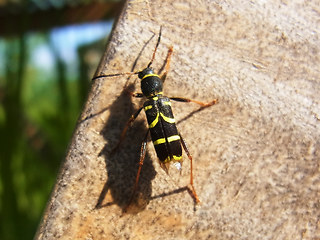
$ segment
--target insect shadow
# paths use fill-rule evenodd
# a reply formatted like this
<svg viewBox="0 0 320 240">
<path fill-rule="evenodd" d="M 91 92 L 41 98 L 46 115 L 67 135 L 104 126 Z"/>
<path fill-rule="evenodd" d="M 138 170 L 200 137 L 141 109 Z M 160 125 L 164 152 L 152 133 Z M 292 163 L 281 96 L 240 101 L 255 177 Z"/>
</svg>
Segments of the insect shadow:
<svg viewBox="0 0 320 240">
<path fill-rule="evenodd" d="M 113 153 L 111 153 L 113 149 L 117 144 L 123 128 L 134 111 L 134 107 L 130 97 L 124 89 L 115 102 L 109 107 L 110 115 L 109 119 L 100 133 L 104 138 L 108 144 L 106 144 L 98 156 L 104 156 L 108 178 L 102 190 L 96 205 L 96 208 L 100 208 L 115 204 L 119 205 L 123 209 L 125 208 L 131 196 L 138 168 L 139 158 L 141 143 L 147 131 L 146 125 L 144 120 L 136 120 L 131 128 L 127 132 L 126 137 L 123 141 L 118 150 Z M 137 190 L 136 207 L 142 210 L 151 198 L 152 189 L 151 182 L 156 173 L 149 155 L 147 151 L 140 178 L 139 187 Z M 112 197 L 112 201 L 105 203 L 105 197 L 109 191 Z M 133 83 L 128 86 L 131 90 L 133 87 Z"/>
<path fill-rule="evenodd" d="M 134 83 L 128 84 L 130 77 L 128 77 L 127 81 L 120 95 L 112 105 L 96 114 L 99 114 L 106 110 L 110 110 L 110 115 L 106 124 L 100 133 L 104 138 L 108 144 L 106 144 L 98 156 L 104 156 L 108 178 L 101 192 L 95 207 L 96 209 L 109 206 L 115 204 L 119 205 L 124 211 L 131 196 L 138 168 L 140 150 L 141 144 L 145 135 L 148 130 L 145 124 L 145 120 L 136 120 L 131 128 L 127 131 L 125 139 L 115 153 L 111 153 L 113 149 L 117 144 L 120 138 L 121 132 L 128 120 L 135 111 L 131 97 L 127 92 L 135 90 Z M 147 150 L 142 171 L 140 177 L 139 186 L 135 200 L 137 211 L 144 209 L 151 198 L 152 189 L 151 182 L 156 173 Z M 137 63 L 146 47 L 156 34 L 154 34 L 144 45 L 140 51 L 133 64 L 131 69 L 132 73 L 136 67 Z M 109 202 L 105 202 L 105 198 L 109 191 L 113 199 Z"/>
</svg>

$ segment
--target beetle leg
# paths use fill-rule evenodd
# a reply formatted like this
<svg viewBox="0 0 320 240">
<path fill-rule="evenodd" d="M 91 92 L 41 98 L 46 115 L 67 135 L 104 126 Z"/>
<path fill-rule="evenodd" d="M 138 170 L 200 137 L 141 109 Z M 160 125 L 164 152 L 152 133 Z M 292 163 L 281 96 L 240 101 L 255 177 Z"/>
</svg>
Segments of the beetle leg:
<svg viewBox="0 0 320 240">
<path fill-rule="evenodd" d="M 193 164 L 192 157 L 189 151 L 185 141 L 184 140 L 181 135 L 182 134 L 179 134 L 180 136 L 182 146 L 188 157 L 190 161 L 190 182 L 191 188 L 190 190 L 196 203 L 200 203 L 200 201 L 195 190 L 193 183 Z"/>
<path fill-rule="evenodd" d="M 145 136 L 141 146 L 140 155 L 139 166 L 136 178 L 134 187 L 133 188 L 132 194 L 128 203 L 124 210 L 125 213 L 126 211 L 133 200 L 137 189 L 140 175 L 142 166 L 143 165 L 146 153 L 147 139 L 149 132 L 149 130 L 148 130 Z"/>
<path fill-rule="evenodd" d="M 171 56 L 173 52 L 173 47 L 171 46 L 168 50 L 167 56 L 165 62 L 164 68 L 165 72 L 160 76 L 162 77 L 160 77 L 163 83 L 164 83 L 164 82 L 166 78 L 170 67 L 171 57 Z"/>
<path fill-rule="evenodd" d="M 170 97 L 171 100 L 181 102 L 192 102 L 197 104 L 204 108 L 209 107 L 217 103 L 218 101 L 218 99 L 214 99 L 214 100 L 208 103 L 206 103 L 199 101 L 191 99 L 179 97 Z"/>
<path fill-rule="evenodd" d="M 142 107 L 138 109 L 130 118 L 126 124 L 121 134 L 120 139 L 117 145 L 112 149 L 111 154 L 114 154 L 118 149 L 120 145 L 124 139 L 127 131 L 130 126 L 132 123 L 137 117 L 143 108 L 144 107 Z"/>
</svg>

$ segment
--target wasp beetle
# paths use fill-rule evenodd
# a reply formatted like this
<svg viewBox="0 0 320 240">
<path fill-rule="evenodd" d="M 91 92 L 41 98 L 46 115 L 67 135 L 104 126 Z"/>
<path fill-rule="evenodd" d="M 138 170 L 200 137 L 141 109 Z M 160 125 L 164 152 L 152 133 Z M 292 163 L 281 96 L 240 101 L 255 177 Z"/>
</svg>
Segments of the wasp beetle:
<svg viewBox="0 0 320 240">
<path fill-rule="evenodd" d="M 158 47 L 160 43 L 162 28 L 160 27 L 158 38 L 151 60 L 147 66 L 147 67 L 140 71 L 120 73 L 96 76 L 93 80 L 100 78 L 111 77 L 125 75 L 138 75 L 138 78 L 141 79 L 141 89 L 142 93 L 135 93 L 128 91 L 132 97 L 141 98 L 147 98 L 143 105 L 134 113 L 128 121 L 122 132 L 119 142 L 112 152 L 116 150 L 125 137 L 126 131 L 142 110 L 144 108 L 149 128 L 145 136 L 141 146 L 139 166 L 132 194 L 127 207 L 131 204 L 137 189 L 140 174 L 146 153 L 146 147 L 149 133 L 150 133 L 153 144 L 162 169 L 164 169 L 167 174 L 171 162 L 180 171 L 182 167 L 182 147 L 190 160 L 190 191 L 196 203 L 199 203 L 200 201 L 194 187 L 193 180 L 193 172 L 192 157 L 187 147 L 186 143 L 176 126 L 176 122 L 172 110 L 170 100 L 181 102 L 192 102 L 197 104 L 204 108 L 211 106 L 217 103 L 217 98 L 208 103 L 205 103 L 191 99 L 179 97 L 166 97 L 163 93 L 163 84 L 166 78 L 169 68 L 171 56 L 173 52 L 173 47 L 169 48 L 164 68 L 164 73 L 160 76 L 156 74 L 151 66 L 153 62 Z"/>
</svg>

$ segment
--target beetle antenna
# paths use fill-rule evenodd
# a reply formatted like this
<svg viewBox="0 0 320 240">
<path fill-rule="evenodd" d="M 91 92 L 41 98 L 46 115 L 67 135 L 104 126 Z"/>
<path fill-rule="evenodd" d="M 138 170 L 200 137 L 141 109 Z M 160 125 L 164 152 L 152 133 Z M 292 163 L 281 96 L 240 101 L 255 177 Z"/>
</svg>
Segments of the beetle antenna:
<svg viewBox="0 0 320 240">
<path fill-rule="evenodd" d="M 95 79 L 103 78 L 112 77 L 126 75 L 134 75 L 139 73 L 141 71 L 136 71 L 138 72 L 132 72 L 118 73 L 114 74 L 100 75 L 93 78 L 92 77 L 92 81 L 97 80 Z"/>
<path fill-rule="evenodd" d="M 158 47 L 160 43 L 162 30 L 162 26 L 160 26 L 160 29 L 158 38 L 156 46 L 154 50 L 153 55 L 151 60 L 147 66 L 148 69 L 152 64 L 155 57 L 156 52 Z"/>
</svg>

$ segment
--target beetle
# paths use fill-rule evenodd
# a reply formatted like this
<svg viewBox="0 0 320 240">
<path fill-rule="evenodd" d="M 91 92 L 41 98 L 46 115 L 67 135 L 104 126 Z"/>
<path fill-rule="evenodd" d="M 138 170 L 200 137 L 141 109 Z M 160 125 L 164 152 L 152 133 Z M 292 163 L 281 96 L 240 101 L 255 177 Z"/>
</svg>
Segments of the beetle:
<svg viewBox="0 0 320 240">
<path fill-rule="evenodd" d="M 167 76 L 170 64 L 171 56 L 173 52 L 173 47 L 171 46 L 168 51 L 164 69 L 165 69 L 164 73 L 160 76 L 156 74 L 151 66 L 155 57 L 156 52 L 161 40 L 162 27 L 160 27 L 158 38 L 151 60 L 146 67 L 142 70 L 134 72 L 130 72 L 102 75 L 94 77 L 93 80 L 106 77 L 112 77 L 124 75 L 138 75 L 138 77 L 141 81 L 141 93 L 136 93 L 127 91 L 132 97 L 141 98 L 147 98 L 143 105 L 132 115 L 126 124 L 121 134 L 119 142 L 112 151 L 113 154 L 119 147 L 122 141 L 124 140 L 127 130 L 143 109 L 145 112 L 149 128 L 145 136 L 141 145 L 140 154 L 139 166 L 131 197 L 127 206 L 130 205 L 135 195 L 138 185 L 140 174 L 144 161 L 146 153 L 146 148 L 149 134 L 150 134 L 161 167 L 167 174 L 171 162 L 178 170 L 182 170 L 182 147 L 190 160 L 190 191 L 196 203 L 201 202 L 194 187 L 193 178 L 193 160 L 186 143 L 181 134 L 177 128 L 171 105 L 171 101 L 186 102 L 192 102 L 197 104 L 204 108 L 210 107 L 218 102 L 217 98 L 208 103 L 203 102 L 187 98 L 179 97 L 168 97 L 163 94 L 163 84 Z"/>
</svg>

